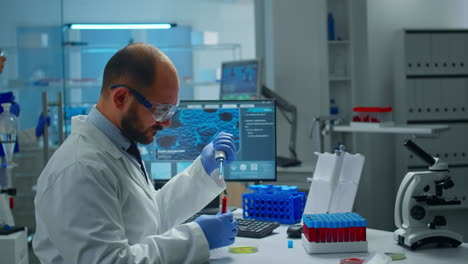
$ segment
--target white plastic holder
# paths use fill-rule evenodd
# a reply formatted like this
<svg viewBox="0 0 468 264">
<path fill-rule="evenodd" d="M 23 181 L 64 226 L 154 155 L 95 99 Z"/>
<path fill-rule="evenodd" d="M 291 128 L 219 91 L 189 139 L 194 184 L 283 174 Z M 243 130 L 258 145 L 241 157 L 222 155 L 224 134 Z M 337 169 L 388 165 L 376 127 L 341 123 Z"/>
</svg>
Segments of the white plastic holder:
<svg viewBox="0 0 468 264">
<path fill-rule="evenodd" d="M 336 253 L 359 252 L 368 252 L 368 241 L 343 242 L 325 242 L 321 243 L 313 242 L 309 242 L 306 237 L 302 234 L 302 244 L 307 252 L 310 254 L 317 253 Z"/>
<path fill-rule="evenodd" d="M 313 178 L 308 178 L 311 183 L 304 211 L 305 214 L 340 213 L 351 212 L 353 207 L 354 201 L 359 183 L 361 174 L 365 159 L 364 155 L 358 154 L 351 154 L 344 151 L 344 146 L 340 146 L 340 149 L 334 153 L 315 153 L 318 157 L 317 164 L 314 173 Z"/>
</svg>

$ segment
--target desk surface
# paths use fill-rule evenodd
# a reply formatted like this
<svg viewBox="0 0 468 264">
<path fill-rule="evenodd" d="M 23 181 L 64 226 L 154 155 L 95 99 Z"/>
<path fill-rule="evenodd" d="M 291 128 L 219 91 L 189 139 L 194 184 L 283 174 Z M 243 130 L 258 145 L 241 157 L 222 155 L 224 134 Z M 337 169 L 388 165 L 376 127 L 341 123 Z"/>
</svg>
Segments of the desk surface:
<svg viewBox="0 0 468 264">
<path fill-rule="evenodd" d="M 367 258 L 377 252 L 381 253 L 388 252 L 402 253 L 406 255 L 406 259 L 399 261 L 391 262 L 397 264 L 419 264 L 464 263 L 468 263 L 468 243 L 463 244 L 457 248 L 436 248 L 413 251 L 404 248 L 396 244 L 393 239 L 391 232 L 368 229 L 367 236 L 369 252 L 365 253 L 309 254 L 305 250 L 302 245 L 300 239 L 293 239 L 294 243 L 294 248 L 287 248 L 288 239 L 286 235 L 287 225 L 282 225 L 273 232 L 273 234 L 267 237 L 259 239 L 254 239 L 237 237 L 233 246 L 254 246 L 258 248 L 258 252 L 250 254 L 233 254 L 228 252 L 228 247 L 212 250 L 211 253 L 210 263 L 287 263 L 291 260 L 291 264 L 306 263 L 329 264 L 338 264 L 341 258 L 358 257 Z"/>
</svg>

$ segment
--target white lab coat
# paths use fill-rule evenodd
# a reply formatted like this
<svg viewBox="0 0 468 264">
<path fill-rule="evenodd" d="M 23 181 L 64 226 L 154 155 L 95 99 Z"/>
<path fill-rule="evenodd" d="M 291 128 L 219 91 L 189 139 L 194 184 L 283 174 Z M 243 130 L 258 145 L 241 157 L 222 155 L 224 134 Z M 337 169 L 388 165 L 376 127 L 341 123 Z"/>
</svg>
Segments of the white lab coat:
<svg viewBox="0 0 468 264">
<path fill-rule="evenodd" d="M 98 263 L 114 264 L 123 263 L 200 263 L 208 261 L 209 257 L 208 243 L 201 228 L 195 222 L 179 225 L 183 221 L 201 209 L 225 188 L 224 183 L 220 186 L 206 174 L 199 158 L 187 169 L 174 178 L 159 191 L 155 191 L 151 184 L 146 183 L 140 172 L 132 163 L 103 133 L 91 124 L 86 122 L 86 116 L 77 116 L 72 119 L 72 133 L 49 161 L 39 178 L 35 200 L 37 228 L 33 243 L 35 253 L 42 263 L 81 263 L 85 264 Z"/>
</svg>

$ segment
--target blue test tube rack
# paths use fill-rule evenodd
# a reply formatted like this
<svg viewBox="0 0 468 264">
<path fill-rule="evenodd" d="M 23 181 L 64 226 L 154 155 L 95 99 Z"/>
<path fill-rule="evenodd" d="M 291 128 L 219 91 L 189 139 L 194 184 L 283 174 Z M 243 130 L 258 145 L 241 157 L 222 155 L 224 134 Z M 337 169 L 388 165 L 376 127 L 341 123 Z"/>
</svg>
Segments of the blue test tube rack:
<svg viewBox="0 0 468 264">
<path fill-rule="evenodd" d="M 291 186 L 283 185 L 279 186 L 267 185 L 250 185 L 249 187 L 250 193 L 245 193 L 242 195 L 243 217 L 265 221 L 275 221 L 284 224 L 292 224 L 300 222 L 301 220 L 305 205 L 306 197 L 304 192 L 299 192 L 297 186 Z"/>
</svg>

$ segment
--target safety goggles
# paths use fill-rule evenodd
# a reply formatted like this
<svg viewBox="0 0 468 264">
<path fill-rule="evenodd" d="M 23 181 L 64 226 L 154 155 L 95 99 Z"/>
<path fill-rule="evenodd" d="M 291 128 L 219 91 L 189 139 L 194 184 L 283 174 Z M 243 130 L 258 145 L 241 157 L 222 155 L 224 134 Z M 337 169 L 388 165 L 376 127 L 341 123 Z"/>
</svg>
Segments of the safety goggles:
<svg viewBox="0 0 468 264">
<path fill-rule="evenodd" d="M 118 84 L 110 87 L 111 90 L 115 89 L 119 87 L 123 87 L 129 90 L 139 103 L 152 112 L 152 115 L 155 121 L 159 122 L 163 122 L 169 119 L 173 116 L 176 111 L 179 104 L 179 99 L 176 104 L 153 104 L 148 101 L 145 97 L 134 89 L 122 84 Z"/>
</svg>

